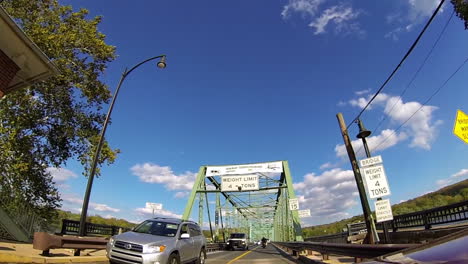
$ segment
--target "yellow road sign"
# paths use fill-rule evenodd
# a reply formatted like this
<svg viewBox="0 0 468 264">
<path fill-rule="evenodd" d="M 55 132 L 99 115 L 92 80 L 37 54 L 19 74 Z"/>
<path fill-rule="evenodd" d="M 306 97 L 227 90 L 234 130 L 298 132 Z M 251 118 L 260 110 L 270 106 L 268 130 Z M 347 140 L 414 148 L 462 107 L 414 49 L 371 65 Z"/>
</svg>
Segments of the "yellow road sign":
<svg viewBox="0 0 468 264">
<path fill-rule="evenodd" d="M 454 126 L 453 133 L 466 143 L 468 144 L 468 115 L 463 112 L 464 111 L 458 110 L 457 113 Z"/>
</svg>

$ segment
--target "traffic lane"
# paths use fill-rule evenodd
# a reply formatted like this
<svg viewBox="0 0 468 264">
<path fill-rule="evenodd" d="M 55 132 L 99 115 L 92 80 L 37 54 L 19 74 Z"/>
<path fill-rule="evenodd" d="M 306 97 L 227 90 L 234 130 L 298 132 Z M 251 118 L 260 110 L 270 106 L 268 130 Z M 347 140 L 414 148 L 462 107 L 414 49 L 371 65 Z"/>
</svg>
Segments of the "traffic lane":
<svg viewBox="0 0 468 264">
<path fill-rule="evenodd" d="M 219 251 L 211 252 L 207 253 L 207 255 L 206 264 L 225 264 L 238 257 L 250 251 L 246 250 L 246 251 L 241 250 L 237 250 L 235 251 Z"/>
<path fill-rule="evenodd" d="M 280 251 L 271 245 L 267 245 L 266 249 L 259 246 L 254 247 L 250 250 L 246 251 L 229 251 L 219 252 L 219 254 L 209 254 L 206 263 L 209 264 L 245 264 L 249 263 L 266 264 L 285 264 L 299 263 L 296 261 L 283 257 Z"/>
</svg>

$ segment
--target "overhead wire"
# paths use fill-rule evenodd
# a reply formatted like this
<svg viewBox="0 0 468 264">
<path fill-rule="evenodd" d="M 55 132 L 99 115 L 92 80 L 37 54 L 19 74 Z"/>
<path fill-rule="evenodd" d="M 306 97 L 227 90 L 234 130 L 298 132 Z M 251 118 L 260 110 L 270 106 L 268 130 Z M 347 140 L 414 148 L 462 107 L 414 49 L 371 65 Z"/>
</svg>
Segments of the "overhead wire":
<svg viewBox="0 0 468 264">
<path fill-rule="evenodd" d="M 406 92 L 411 86 L 416 78 L 419 74 L 433 52 L 435 48 L 444 34 L 454 15 L 455 11 L 453 11 L 449 18 L 446 22 L 443 28 L 439 34 L 436 40 L 420 65 L 415 73 L 406 86 L 404 90 L 400 93 L 399 97 L 402 98 L 403 96 Z M 395 101 L 387 114 L 387 115 L 382 118 L 374 129 L 373 128 L 372 134 L 374 134 L 381 125 L 393 111 L 397 103 L 397 101 Z M 361 146 L 356 153 L 358 156 L 363 149 L 363 146 Z"/>
<path fill-rule="evenodd" d="M 440 92 L 440 91 L 463 67 L 468 61 L 468 56 L 456 69 L 445 81 L 439 88 L 434 91 L 431 95 L 417 110 L 396 129 L 389 135 L 379 144 L 374 148 L 376 149 L 381 145 L 384 143 L 400 129 L 412 118 L 413 118 L 415 114 L 421 110 L 426 104 L 430 102 L 435 95 Z"/>
<path fill-rule="evenodd" d="M 355 122 L 359 119 L 362 114 L 369 106 L 372 102 L 378 95 L 392 78 L 394 75 L 396 73 L 403 63 L 414 49 L 418 43 L 422 36 L 433 20 L 445 1 L 446 0 L 441 0 L 438 6 L 433 13 L 429 20 L 428 20 L 416 39 L 413 43 L 400 62 L 392 72 L 387 78 L 377 91 L 368 102 L 366 105 L 353 120 L 347 127 L 347 129 Z"/>
<path fill-rule="evenodd" d="M 455 11 L 453 11 L 451 15 L 447 21 L 446 22 L 442 30 L 439 34 L 436 40 L 429 51 L 421 64 L 405 88 L 400 94 L 399 97 L 402 98 L 402 95 L 403 96 L 419 74 L 422 69 L 425 65 L 428 59 L 434 50 L 447 28 L 454 15 Z M 397 103 L 395 102 L 392 106 L 388 113 L 378 124 L 371 133 L 374 133 L 386 119 L 388 115 L 392 112 Z"/>
</svg>

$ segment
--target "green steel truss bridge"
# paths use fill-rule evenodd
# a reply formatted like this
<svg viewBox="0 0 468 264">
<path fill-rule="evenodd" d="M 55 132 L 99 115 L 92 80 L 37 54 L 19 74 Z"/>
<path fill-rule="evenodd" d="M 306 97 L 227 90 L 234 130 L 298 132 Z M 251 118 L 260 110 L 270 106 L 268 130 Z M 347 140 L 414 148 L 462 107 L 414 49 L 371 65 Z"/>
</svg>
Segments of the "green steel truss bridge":
<svg viewBox="0 0 468 264">
<path fill-rule="evenodd" d="M 291 175 L 287 160 L 261 163 L 214 166 L 201 166 L 196 179 L 183 215 L 182 219 L 196 219 L 198 213 L 198 221 L 201 226 L 209 227 L 213 242 L 225 241 L 231 232 L 240 232 L 248 234 L 251 242 L 266 237 L 274 241 L 303 241 L 298 211 L 294 209 L 297 204 Z M 194 210 L 193 206 L 198 206 L 198 210 Z"/>
</svg>

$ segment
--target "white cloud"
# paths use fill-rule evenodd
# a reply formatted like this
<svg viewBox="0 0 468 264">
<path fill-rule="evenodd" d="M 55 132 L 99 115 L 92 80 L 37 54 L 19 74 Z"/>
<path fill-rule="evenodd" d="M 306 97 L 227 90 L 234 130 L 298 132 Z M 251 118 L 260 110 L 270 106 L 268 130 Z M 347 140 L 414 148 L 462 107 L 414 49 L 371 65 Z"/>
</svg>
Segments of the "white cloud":
<svg viewBox="0 0 468 264">
<path fill-rule="evenodd" d="M 189 192 L 176 192 L 174 196 L 174 198 L 184 198 L 188 196 L 189 194 Z"/>
<path fill-rule="evenodd" d="M 131 170 L 133 174 L 139 177 L 142 182 L 151 183 L 157 183 L 164 184 L 165 188 L 169 190 L 191 190 L 193 186 L 197 173 L 188 172 L 178 175 L 174 174 L 170 167 L 166 166 L 163 167 L 155 164 L 147 163 L 141 164 L 143 165 L 138 164 L 132 167 Z"/>
<path fill-rule="evenodd" d="M 355 32 L 362 33 L 357 23 L 352 21 L 356 19 L 360 14 L 360 12 L 355 10 L 351 7 L 343 5 L 336 5 L 338 6 L 333 6 L 325 10 L 322 14 L 309 24 L 309 26 L 315 28 L 314 35 L 325 33 L 326 31 L 325 29 L 329 23 L 335 24 L 335 33 L 351 32 L 351 31 Z"/>
<path fill-rule="evenodd" d="M 321 170 L 327 169 L 335 167 L 335 164 L 333 164 L 329 162 L 328 162 L 324 164 L 323 163 L 320 167 L 320 171 Z"/>
<path fill-rule="evenodd" d="M 304 16 L 314 16 L 318 10 L 319 5 L 324 1 L 322 0 L 289 0 L 289 3 L 283 7 L 283 10 L 281 14 L 283 18 L 288 18 L 291 14 L 292 12 L 296 12 L 301 14 Z"/>
<path fill-rule="evenodd" d="M 464 176 L 468 176 L 468 169 L 463 169 L 458 172 L 452 175 L 451 177 L 456 178 Z"/>
<path fill-rule="evenodd" d="M 348 216 L 347 211 L 358 204 L 356 199 L 357 197 L 357 188 L 352 170 L 343 170 L 339 168 L 324 171 L 320 176 L 313 173 L 306 174 L 303 181 L 298 183 L 294 183 L 294 189 L 297 191 L 301 209 L 310 209 L 311 213 L 311 218 L 303 221 L 315 224 L 324 223 L 324 221 L 335 221 Z"/>
<path fill-rule="evenodd" d="M 369 150 L 371 153 L 384 150 L 393 146 L 407 138 L 407 136 L 404 132 L 398 133 L 393 130 L 387 129 L 382 131 L 379 135 L 375 136 L 371 136 L 366 138 Z M 361 157 L 365 156 L 364 147 L 361 139 L 357 139 L 352 141 L 353 149 L 357 156 Z M 335 152 L 337 157 L 347 157 L 347 151 L 345 145 L 341 144 L 342 145 L 336 145 Z"/>
<path fill-rule="evenodd" d="M 161 216 L 163 217 L 180 218 L 183 216 L 167 210 L 161 209 L 163 210 L 154 210 L 154 216 L 156 217 Z M 144 217 L 142 219 L 146 219 L 154 217 L 153 216 L 153 209 L 148 207 L 144 207 L 146 208 L 136 208 L 135 211 L 137 213 L 142 217 Z M 141 219 L 139 220 L 136 221 L 141 221 Z"/>
<path fill-rule="evenodd" d="M 73 172 L 67 169 L 63 168 L 48 167 L 46 170 L 48 172 L 52 175 L 53 179 L 54 182 L 58 183 L 62 183 L 66 181 L 71 178 L 77 178 L 77 175 Z"/>
<path fill-rule="evenodd" d="M 372 90 L 370 89 L 366 89 L 364 90 L 356 91 L 355 94 L 359 96 L 366 94 L 367 94 Z"/>
<path fill-rule="evenodd" d="M 386 114 L 394 124 L 401 125 L 406 122 L 403 127 L 397 138 L 404 139 L 403 137 L 410 136 L 411 140 L 410 147 L 415 147 L 430 150 L 431 144 L 437 135 L 437 127 L 443 122 L 439 120 L 433 121 L 433 112 L 438 109 L 438 107 L 425 105 L 425 106 L 418 102 L 405 102 L 398 96 L 391 96 L 381 92 L 370 105 L 383 107 L 385 116 Z M 366 98 L 362 97 L 357 99 L 350 100 L 349 103 L 353 106 L 363 108 L 371 98 L 371 95 Z M 367 109 L 372 109 L 371 107 Z"/>
<path fill-rule="evenodd" d="M 61 198 L 65 203 L 62 207 L 62 209 L 72 210 L 76 210 L 77 209 L 73 209 L 71 205 L 82 205 L 83 203 L 83 199 L 76 196 L 77 195 L 69 194 L 63 194 Z M 100 212 L 120 212 L 120 209 L 114 208 L 111 207 L 105 204 L 102 204 L 91 202 L 89 204 L 89 209 Z M 78 210 L 81 212 L 81 209 Z"/>
<path fill-rule="evenodd" d="M 410 32 L 415 26 L 420 24 L 426 21 L 428 17 L 430 17 L 440 2 L 440 0 L 407 0 L 402 11 L 393 12 L 386 16 L 386 22 L 393 25 L 394 24 L 398 25 L 396 28 L 385 34 L 385 38 L 391 38 L 395 41 L 399 39 L 399 34 L 406 32 Z"/>
<path fill-rule="evenodd" d="M 284 6 L 281 15 L 285 19 L 289 18 L 293 13 L 297 13 L 304 19 L 311 19 L 309 26 L 315 29 L 314 34 L 322 34 L 326 32 L 325 28 L 332 24 L 334 25 L 334 30 L 335 34 L 339 34 L 346 35 L 352 33 L 356 33 L 360 35 L 364 35 L 364 32 L 356 21 L 361 12 L 353 9 L 350 5 L 343 4 L 331 6 L 320 12 L 319 11 L 320 6 L 326 1 L 324 0 L 289 0 L 288 4 Z"/>
<path fill-rule="evenodd" d="M 458 172 L 453 174 L 449 177 L 444 179 L 441 179 L 436 182 L 439 187 L 443 187 L 465 179 L 468 178 L 468 169 L 463 169 Z"/>
</svg>

